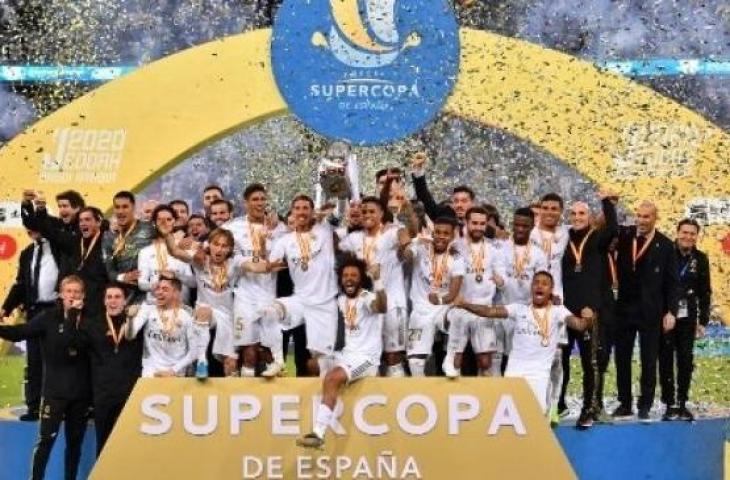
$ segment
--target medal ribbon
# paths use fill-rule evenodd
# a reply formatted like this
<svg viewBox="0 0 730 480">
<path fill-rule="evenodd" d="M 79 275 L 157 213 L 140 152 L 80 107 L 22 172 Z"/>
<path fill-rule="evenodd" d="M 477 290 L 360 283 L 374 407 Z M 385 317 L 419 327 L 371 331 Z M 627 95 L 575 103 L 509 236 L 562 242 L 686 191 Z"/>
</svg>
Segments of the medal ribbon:
<svg viewBox="0 0 730 480">
<path fill-rule="evenodd" d="M 440 289 L 442 284 L 444 275 L 448 269 L 448 260 L 449 256 L 448 251 L 448 247 L 441 255 L 436 255 L 434 248 L 431 246 L 430 259 L 432 279 L 433 278 L 432 288 L 436 290 Z"/>
<path fill-rule="evenodd" d="M 112 256 L 115 257 L 124 251 L 126 245 L 127 237 L 133 232 L 137 225 L 137 219 L 135 218 L 132 224 L 128 230 L 123 234 L 120 232 L 117 236 L 114 245 Z"/>
<path fill-rule="evenodd" d="M 162 272 L 168 270 L 168 255 L 167 248 L 163 240 L 157 239 L 154 243 L 156 255 L 156 260 L 158 272 Z"/>
<path fill-rule="evenodd" d="M 470 249 L 472 264 L 473 269 L 477 275 L 484 275 L 484 266 L 486 262 L 486 255 L 485 242 L 486 241 L 482 240 L 478 249 L 474 249 L 472 245 L 470 245 Z"/>
<path fill-rule="evenodd" d="M 590 236 L 593 234 L 594 230 L 592 227 L 585 236 L 578 247 L 576 248 L 575 244 L 571 239 L 569 244 L 572 252 L 574 256 L 576 263 L 578 267 L 582 266 L 582 262 L 583 252 L 586 244 Z"/>
<path fill-rule="evenodd" d="M 108 334 L 112 337 L 115 352 L 117 351 L 120 344 L 123 338 L 123 333 L 122 333 L 124 326 L 123 322 L 120 326 L 118 330 L 115 329 L 113 322 L 111 318 L 107 312 L 106 319 L 109 330 Z"/>
<path fill-rule="evenodd" d="M 550 310 L 551 306 L 548 304 L 543 315 L 539 315 L 536 308 L 532 304 L 530 308 L 532 312 L 534 320 L 537 326 L 540 335 L 542 340 L 541 342 L 543 346 L 547 346 L 549 343 L 549 330 Z"/>
<path fill-rule="evenodd" d="M 88 250 L 84 248 L 84 239 L 82 238 L 80 242 L 80 253 L 81 259 L 78 268 L 78 270 L 82 269 L 88 257 L 93 249 L 99 238 L 101 234 L 100 230 L 94 236 L 91 241 L 89 245 Z"/>
<path fill-rule="evenodd" d="M 310 242 L 310 237 L 309 233 L 300 233 L 296 232 L 296 238 L 299 249 L 301 263 L 306 264 L 309 262 L 310 258 L 311 247 Z"/>
<path fill-rule="evenodd" d="M 368 235 L 363 232 L 363 259 L 367 265 L 371 265 L 374 260 L 374 251 L 378 240 L 381 234 L 381 229 L 378 230 L 374 237 L 372 237 L 372 240 L 368 241 Z"/>
<path fill-rule="evenodd" d="M 253 257 L 262 257 L 264 248 L 263 247 L 264 243 L 263 241 L 263 236 L 260 228 L 256 228 L 255 224 L 248 218 L 249 233 L 252 249 Z"/>
<path fill-rule="evenodd" d="M 530 245 L 529 240 L 525 247 L 525 253 L 521 256 L 519 255 L 517 245 L 513 242 L 514 268 L 517 278 L 519 278 L 523 275 L 526 268 L 530 261 Z"/>
<path fill-rule="evenodd" d="M 618 289 L 618 279 L 616 263 L 616 259 L 610 251 L 607 255 L 608 255 L 608 261 L 612 284 L 612 289 Z"/>
<path fill-rule="evenodd" d="M 645 238 L 645 242 L 641 249 L 637 253 L 638 247 L 638 241 L 637 237 L 633 237 L 632 248 L 632 254 L 633 270 L 636 271 L 636 266 L 639 259 L 645 254 L 649 247 L 654 237 L 655 231 L 651 231 L 653 232 Z"/>
<path fill-rule="evenodd" d="M 158 307 L 157 310 L 163 327 L 163 331 L 167 334 L 171 334 L 177 325 L 178 320 L 179 310 L 177 307 L 173 308 L 172 318 L 169 319 L 164 309 Z"/>
<path fill-rule="evenodd" d="M 356 309 L 357 302 L 357 298 L 351 302 L 350 299 L 346 299 L 345 304 L 345 310 L 344 315 L 346 324 L 350 330 L 354 330 L 357 325 L 357 307 Z"/>
<path fill-rule="evenodd" d="M 224 262 L 222 265 L 216 266 L 210 265 L 210 258 L 208 261 L 208 269 L 215 291 L 222 292 L 228 281 L 227 263 Z"/>
</svg>

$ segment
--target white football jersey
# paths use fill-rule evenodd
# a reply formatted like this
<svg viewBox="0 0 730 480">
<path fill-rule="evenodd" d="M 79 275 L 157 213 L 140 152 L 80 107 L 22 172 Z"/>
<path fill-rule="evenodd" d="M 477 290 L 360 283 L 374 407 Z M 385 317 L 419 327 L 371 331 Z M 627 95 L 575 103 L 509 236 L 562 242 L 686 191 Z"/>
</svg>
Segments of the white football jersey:
<svg viewBox="0 0 730 480">
<path fill-rule="evenodd" d="M 547 260 L 542 250 L 529 243 L 524 246 L 517 245 L 511 240 L 502 242 L 499 248 L 499 261 L 505 283 L 501 291 L 501 304 L 518 303 L 527 304 L 531 303 L 531 285 L 534 274 L 539 271 L 547 270 Z"/>
<path fill-rule="evenodd" d="M 162 312 L 154 305 L 142 304 L 137 314 L 132 320 L 132 332 L 135 337 L 144 327 L 144 352 L 142 360 L 143 370 L 143 376 L 148 377 L 153 376 L 156 371 L 172 369 L 179 376 L 183 376 L 187 367 L 193 363 L 197 356 L 197 336 L 195 331 L 192 317 L 185 308 L 169 309 Z M 162 320 L 161 313 L 167 318 L 167 323 Z M 167 325 L 170 330 L 165 330 Z"/>
<path fill-rule="evenodd" d="M 435 254 L 430 243 L 422 241 L 415 241 L 409 247 L 413 253 L 414 257 L 410 298 L 414 304 L 430 304 L 428 297 L 431 292 L 440 295 L 447 294 L 453 278 L 464 276 L 465 272 L 464 260 L 457 252 L 455 255 L 448 251 L 441 254 Z"/>
<path fill-rule="evenodd" d="M 530 233 L 530 243 L 534 246 L 542 250 L 547 260 L 547 269 L 553 277 L 554 281 L 553 293 L 563 299 L 562 272 L 562 258 L 569 241 L 569 226 L 561 225 L 556 228 L 555 233 L 541 230 L 536 225 Z"/>
<path fill-rule="evenodd" d="M 388 308 L 406 307 L 406 289 L 402 262 L 398 257 L 399 242 L 398 237 L 399 228 L 394 226 L 385 226 L 379 234 L 374 236 L 367 236 L 364 231 L 351 232 L 338 244 L 341 250 L 354 253 L 360 259 L 365 260 L 368 265 L 373 262 L 380 264 L 381 270 L 381 277 L 384 283 L 385 289 L 388 293 Z"/>
<path fill-rule="evenodd" d="M 492 277 L 496 274 L 505 279 L 505 274 L 499 256 L 499 249 L 495 247 L 493 242 L 486 239 L 474 244 L 469 238 L 465 237 L 456 241 L 455 245 L 464 260 L 465 268 L 465 273 L 461 289 L 461 294 L 468 303 L 483 305 L 492 305 L 497 288 Z"/>
<path fill-rule="evenodd" d="M 345 343 L 342 354 L 351 354 L 365 355 L 372 359 L 374 364 L 379 364 L 383 348 L 382 341 L 382 335 L 383 315 L 372 311 L 372 304 L 376 297 L 374 293 L 364 290 L 353 300 L 342 293 L 338 297 L 338 307 L 345 321 Z M 352 315 L 352 319 L 348 319 L 348 313 Z"/>
<path fill-rule="evenodd" d="M 302 234 L 295 232 L 289 232 L 274 243 L 271 254 L 271 261 L 286 259 L 290 275 L 294 285 L 294 294 L 304 301 L 313 305 L 323 304 L 331 301 L 336 298 L 337 292 L 333 231 L 332 227 L 327 222 L 319 222 L 309 232 Z M 308 253 L 308 258 L 306 262 L 302 262 L 302 253 Z"/>
<path fill-rule="evenodd" d="M 532 310 L 531 306 L 520 303 L 506 305 L 509 317 L 507 321 L 512 323 L 513 329 L 512 348 L 509 355 L 509 361 L 519 365 L 519 371 L 533 371 L 537 374 L 549 374 L 555 353 L 559 343 L 562 329 L 564 330 L 567 319 L 571 314 L 563 305 L 549 306 L 549 321 L 547 327 L 547 345 L 543 345 L 543 339 L 540 333 L 535 315 L 545 315 L 546 308 Z"/>
</svg>

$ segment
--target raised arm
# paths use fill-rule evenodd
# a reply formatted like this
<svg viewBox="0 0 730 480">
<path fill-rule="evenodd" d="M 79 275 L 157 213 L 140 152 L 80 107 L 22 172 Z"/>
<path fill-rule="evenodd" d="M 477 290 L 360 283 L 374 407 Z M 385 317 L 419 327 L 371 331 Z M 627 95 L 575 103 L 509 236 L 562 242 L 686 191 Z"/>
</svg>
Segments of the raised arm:
<svg viewBox="0 0 730 480">
<path fill-rule="evenodd" d="M 371 305 L 371 310 L 376 313 L 387 313 L 387 297 L 383 281 L 380 277 L 380 265 L 374 263 L 368 267 L 368 274 L 373 281 L 373 286 L 375 297 Z"/>
<path fill-rule="evenodd" d="M 425 176 L 425 167 L 427 159 L 425 152 L 417 152 L 411 160 L 412 172 L 412 180 L 417 199 L 424 205 L 425 212 L 431 219 L 435 219 L 438 215 L 438 206 L 428 188 Z"/>
</svg>

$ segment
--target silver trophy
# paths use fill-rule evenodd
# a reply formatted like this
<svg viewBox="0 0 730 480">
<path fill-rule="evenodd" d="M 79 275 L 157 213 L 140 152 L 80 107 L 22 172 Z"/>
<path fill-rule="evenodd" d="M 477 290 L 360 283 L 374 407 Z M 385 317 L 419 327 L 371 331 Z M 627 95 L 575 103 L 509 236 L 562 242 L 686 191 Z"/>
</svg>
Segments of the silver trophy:
<svg viewBox="0 0 730 480">
<path fill-rule="evenodd" d="M 331 144 L 328 148 L 326 154 L 319 162 L 317 179 L 315 204 L 318 210 L 325 204 L 336 204 L 336 216 L 340 217 L 344 212 L 348 200 L 359 201 L 360 197 L 359 186 L 359 170 L 356 155 L 352 153 L 349 145 L 338 141 Z"/>
</svg>

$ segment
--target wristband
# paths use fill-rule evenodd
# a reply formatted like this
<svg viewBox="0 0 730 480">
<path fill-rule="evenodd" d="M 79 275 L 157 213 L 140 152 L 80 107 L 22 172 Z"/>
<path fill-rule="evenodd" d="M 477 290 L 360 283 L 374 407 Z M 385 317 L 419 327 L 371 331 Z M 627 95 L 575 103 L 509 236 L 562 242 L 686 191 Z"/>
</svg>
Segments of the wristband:
<svg viewBox="0 0 730 480">
<path fill-rule="evenodd" d="M 373 282 L 373 287 L 375 291 L 380 291 L 385 289 L 384 287 L 384 283 L 382 279 L 378 279 Z"/>
</svg>

